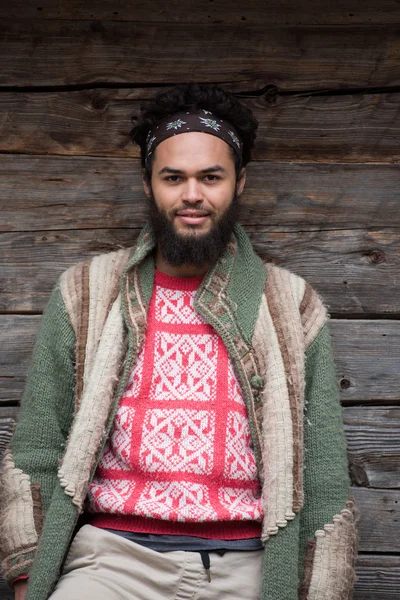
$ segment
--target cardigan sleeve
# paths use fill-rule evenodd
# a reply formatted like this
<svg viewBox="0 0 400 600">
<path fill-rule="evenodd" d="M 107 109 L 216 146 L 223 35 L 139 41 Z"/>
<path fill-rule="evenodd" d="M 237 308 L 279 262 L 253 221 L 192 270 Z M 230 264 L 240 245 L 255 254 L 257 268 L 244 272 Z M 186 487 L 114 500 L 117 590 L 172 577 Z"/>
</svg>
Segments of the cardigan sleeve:
<svg viewBox="0 0 400 600">
<path fill-rule="evenodd" d="M 328 319 L 321 300 L 315 295 L 319 308 L 325 315 L 323 322 L 314 327 L 314 332 L 305 353 L 304 489 L 304 504 L 300 518 L 300 556 L 304 556 L 304 561 L 300 561 L 300 576 L 302 583 L 299 596 L 300 600 L 318 600 L 351 599 L 355 577 L 354 566 L 356 551 L 356 521 L 358 512 L 350 495 L 350 485 L 342 411 L 339 399 L 339 388 L 337 379 Z M 308 325 L 306 329 L 309 335 L 313 327 Z"/>
<path fill-rule="evenodd" d="M 2 571 L 6 581 L 10 584 L 21 576 L 28 575 L 32 565 L 41 531 L 43 520 L 57 482 L 57 472 L 74 410 L 75 380 L 74 358 L 75 334 L 69 319 L 58 282 L 54 290 L 42 318 L 21 403 L 19 417 L 11 443 L 4 455 L 1 472 L 2 508 L 0 518 L 0 546 Z"/>
</svg>

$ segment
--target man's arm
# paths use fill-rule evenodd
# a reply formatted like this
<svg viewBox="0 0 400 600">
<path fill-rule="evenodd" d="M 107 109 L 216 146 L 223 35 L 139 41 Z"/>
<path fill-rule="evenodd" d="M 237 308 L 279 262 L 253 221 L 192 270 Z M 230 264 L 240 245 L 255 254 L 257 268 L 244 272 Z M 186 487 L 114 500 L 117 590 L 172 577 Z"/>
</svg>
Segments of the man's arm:
<svg viewBox="0 0 400 600">
<path fill-rule="evenodd" d="M 45 514 L 55 487 L 58 483 L 57 472 L 74 410 L 74 398 L 75 382 L 74 359 L 75 335 L 64 304 L 59 284 L 57 283 L 43 316 L 21 405 L 19 418 L 10 447 L 5 452 L 1 472 L 2 509 L 0 523 L 1 533 L 0 537 L 2 568 L 6 580 L 10 583 L 14 581 L 16 593 L 24 595 L 27 583 L 17 579 L 23 575 L 28 575 L 32 565 Z"/>
<path fill-rule="evenodd" d="M 351 599 L 355 577 L 354 566 L 356 550 L 356 529 L 357 511 L 350 496 L 350 486 L 342 412 L 339 400 L 339 391 L 334 362 L 328 320 L 325 320 L 313 338 L 306 352 L 305 375 L 305 399 L 304 448 L 305 456 L 304 483 L 305 503 L 301 513 L 300 552 L 305 554 L 303 578 L 300 599 L 318 600 Z M 300 568 L 303 571 L 303 560 Z"/>
</svg>

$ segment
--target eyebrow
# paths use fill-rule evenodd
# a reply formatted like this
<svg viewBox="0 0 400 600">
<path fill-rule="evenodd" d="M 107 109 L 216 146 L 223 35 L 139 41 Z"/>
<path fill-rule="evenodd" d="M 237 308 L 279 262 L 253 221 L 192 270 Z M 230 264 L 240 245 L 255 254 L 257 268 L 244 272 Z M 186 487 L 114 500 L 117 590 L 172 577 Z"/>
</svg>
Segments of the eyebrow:
<svg viewBox="0 0 400 600">
<path fill-rule="evenodd" d="M 217 172 L 221 172 L 225 173 L 226 171 L 227 170 L 220 165 L 214 165 L 212 166 L 198 171 L 198 173 L 203 174 L 205 174 Z M 158 173 L 158 175 L 161 175 L 165 173 L 176 174 L 184 174 L 184 171 L 167 166 L 163 167 Z"/>
</svg>

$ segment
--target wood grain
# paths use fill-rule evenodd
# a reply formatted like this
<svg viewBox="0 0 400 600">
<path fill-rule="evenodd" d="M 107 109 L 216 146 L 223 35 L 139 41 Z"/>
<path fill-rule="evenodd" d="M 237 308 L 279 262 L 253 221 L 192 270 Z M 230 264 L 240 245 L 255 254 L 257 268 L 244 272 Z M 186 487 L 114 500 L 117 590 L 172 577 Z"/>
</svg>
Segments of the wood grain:
<svg viewBox="0 0 400 600">
<path fill-rule="evenodd" d="M 365 555 L 361 554 L 357 558 L 356 569 L 357 579 L 354 590 L 353 600 L 398 600 L 400 587 L 400 556 L 387 556 L 376 554 Z"/>
<path fill-rule="evenodd" d="M 375 488 L 383 488 L 400 489 L 400 408 L 388 407 L 380 409 L 373 407 L 358 406 L 358 407 L 344 407 L 344 421 L 348 447 L 348 452 L 353 485 Z M 0 455 L 10 440 L 19 409 L 15 407 L 5 407 L 0 405 Z"/>
<path fill-rule="evenodd" d="M 400 76 L 398 65 L 399 31 L 398 25 L 381 27 L 349 26 L 316 27 L 312 26 L 282 27 L 267 27 L 263 25 L 250 25 L 245 28 L 239 25 L 202 24 L 156 23 L 136 23 L 116 21 L 86 21 L 3 19 L 0 24 L 0 40 L 2 51 L 0 58 L 0 86 L 37 86 L 109 84 L 167 84 L 194 80 L 206 82 L 235 83 L 237 89 L 250 90 L 262 88 L 268 84 L 274 84 L 284 90 L 310 90 L 354 88 L 400 85 Z"/>
<path fill-rule="evenodd" d="M 58 156 L 52 157 L 21 155 L 2 155 L 0 163 L 0 232 L 101 228 L 125 228 L 142 226 L 147 216 L 147 206 L 142 186 L 139 163 L 126 159 Z M 249 165 L 246 187 L 243 197 L 242 221 L 244 225 L 260 225 L 279 228 L 285 231 L 300 231 L 363 228 L 400 227 L 400 215 L 397 190 L 400 186 L 400 170 L 397 164 L 319 164 L 304 162 L 296 163 L 254 162 Z"/>
<path fill-rule="evenodd" d="M 398 368 L 400 353 L 400 321 L 382 320 L 339 320 L 332 321 L 332 332 L 337 372 L 340 384 L 342 401 L 346 403 L 353 402 L 378 402 L 383 403 L 389 401 L 400 402 L 400 394 Z"/>
<path fill-rule="evenodd" d="M 359 548 L 361 552 L 396 552 L 400 528 L 399 524 L 400 512 L 400 489 L 389 490 L 385 489 L 367 489 L 353 486 L 352 492 L 355 497 L 361 515 L 358 528 L 360 536 Z M 17 409 L 0 408 L 0 452 L 10 438 L 16 415 Z M 385 445 L 385 437 L 377 426 L 374 431 L 382 452 L 379 468 L 384 472 L 387 467 L 386 459 L 390 452 Z M 345 418 L 347 422 L 347 411 L 354 416 L 355 412 L 359 413 L 357 418 L 359 422 L 365 419 L 371 419 L 374 409 L 360 407 L 356 409 L 345 409 Z M 381 410 L 378 417 L 380 421 L 386 418 L 387 424 L 390 417 L 390 409 Z M 351 445 L 352 433 L 347 427 L 347 436 Z M 368 458 L 368 445 L 364 453 Z M 398 432 L 399 423 L 398 415 L 396 415 Z M 399 448 L 397 444 L 397 460 L 399 456 Z M 391 427 L 394 435 L 396 426 Z M 375 449 L 379 445 L 375 442 Z M 378 464 L 374 463 L 376 469 Z"/>
<path fill-rule="evenodd" d="M 253 159 L 274 161 L 355 162 L 391 163 L 400 161 L 400 146 L 399 141 L 400 121 L 398 109 L 400 93 L 388 93 L 316 96 L 308 94 L 280 95 L 278 88 L 272 87 L 263 95 L 256 98 L 241 98 L 242 102 L 250 108 L 259 122 L 258 136 Z M 93 89 L 71 92 L 28 93 L 24 92 L 3 92 L 0 96 L 0 108 L 2 115 L 0 130 L 0 152 L 64 155 L 83 155 L 138 158 L 139 150 L 129 139 L 129 132 L 132 126 L 131 119 L 139 115 L 141 102 L 154 94 L 159 88 Z"/>
<path fill-rule="evenodd" d="M 380 490 L 353 487 L 352 492 L 356 500 L 357 505 L 360 511 L 360 520 L 358 524 L 359 540 L 359 550 L 362 552 L 377 552 L 381 553 L 392 552 L 398 552 L 398 542 L 400 530 L 399 522 L 400 520 L 400 490 Z"/>
<path fill-rule="evenodd" d="M 247 226 L 246 230 L 258 254 L 264 259 L 286 268 L 303 277 L 321 294 L 335 316 L 356 316 L 399 315 L 400 280 L 398 276 L 400 265 L 400 235 L 397 229 L 369 230 L 356 229 L 350 230 L 345 229 L 322 231 L 294 231 L 288 232 L 260 226 Z M 136 239 L 139 229 L 109 229 L 21 232 L 0 234 L 0 312 L 13 313 L 41 312 L 47 302 L 49 294 L 59 275 L 69 266 L 94 255 L 132 245 Z"/>
<path fill-rule="evenodd" d="M 369 554 L 360 554 L 357 559 L 356 568 L 357 579 L 354 590 L 353 600 L 398 600 L 400 585 L 400 557 L 396 556 L 377 554 L 373 555 Z M 13 590 L 4 583 L 0 576 L 0 600 L 14 600 Z"/>
<path fill-rule="evenodd" d="M 347 25 L 362 24 L 369 25 L 374 24 L 389 25 L 400 21 L 400 10 L 398 4 L 389 0 L 381 0 L 378 7 L 375 0 L 337 0 L 333 3 L 327 1 L 317 3 L 310 0 L 273 0 L 263 4 L 256 0 L 212 0 L 185 0 L 185 11 L 180 0 L 153 0 L 150 11 L 148 2 L 141 0 L 130 3 L 125 0 L 71 0 L 67 3 L 50 0 L 41 0 L 39 4 L 36 0 L 4 0 L 0 5 L 0 18 L 17 18 L 22 14 L 28 19 L 105 20 L 147 22 L 203 23 L 240 24 L 244 26 L 249 24 L 282 25 L 325 25 L 340 24 Z"/>
<path fill-rule="evenodd" d="M 381 409 L 362 407 L 344 409 L 344 418 L 351 459 L 355 456 L 355 447 L 359 459 L 363 455 L 362 466 L 368 465 L 370 478 L 384 485 L 385 481 L 382 476 L 391 478 L 389 483 L 393 483 L 391 468 L 397 451 L 397 466 L 399 462 L 398 432 L 400 421 L 399 417 L 400 409 Z M 361 519 L 359 524 L 360 542 L 360 551 L 377 552 L 396 552 L 399 532 L 399 505 L 400 495 L 399 490 L 375 490 L 352 487 L 361 513 Z M 400 560 L 398 556 L 366 555 L 360 554 L 357 561 L 357 572 L 358 580 L 355 587 L 354 600 L 385 600 L 397 597 L 400 578 Z M 0 412 L 0 454 L 10 439 L 18 409 L 1 407 Z M 5 600 L 11 598 L 8 588 L 0 582 L 0 599 Z M 358 437 L 362 428 L 370 434 L 363 439 L 361 446 Z M 397 488 L 399 482 L 397 470 Z"/>
<path fill-rule="evenodd" d="M 400 402 L 400 395 L 398 381 L 398 368 L 400 357 L 400 321 L 390 320 L 368 320 L 336 319 L 331 322 L 338 378 L 341 388 L 341 397 L 344 404 L 353 403 Z M 2 339 L 2 354 L 0 358 L 0 402 L 17 402 L 21 395 L 36 334 L 41 316 L 0 315 L 0 339 Z"/>
<path fill-rule="evenodd" d="M 379 408 L 358 406 L 360 407 L 346 407 L 344 411 L 344 420 L 347 439 L 350 468 L 353 483 L 359 486 L 379 488 L 400 488 L 400 408 L 396 407 Z"/>
</svg>

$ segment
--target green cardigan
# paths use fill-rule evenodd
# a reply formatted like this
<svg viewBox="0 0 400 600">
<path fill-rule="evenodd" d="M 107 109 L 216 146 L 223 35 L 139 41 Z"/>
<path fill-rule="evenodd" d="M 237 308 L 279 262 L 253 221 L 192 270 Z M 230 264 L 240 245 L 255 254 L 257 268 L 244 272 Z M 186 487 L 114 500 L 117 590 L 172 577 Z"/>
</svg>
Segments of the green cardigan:
<svg viewBox="0 0 400 600">
<path fill-rule="evenodd" d="M 260 261 L 242 228 L 238 225 L 224 254 L 206 275 L 195 297 L 195 309 L 220 335 L 231 357 L 245 400 L 260 481 L 262 486 L 264 563 L 261 600 L 326 600 L 351 599 L 353 586 L 357 511 L 349 494 L 346 446 L 326 308 L 315 290 L 301 278 L 282 268 Z M 70 544 L 84 508 L 87 492 L 112 424 L 118 403 L 145 336 L 147 311 L 153 288 L 155 239 L 147 226 L 133 248 L 105 254 L 71 267 L 59 279 L 42 319 L 16 429 L 2 466 L 1 558 L 4 575 L 9 582 L 22 574 L 30 573 L 27 600 L 46 600 L 56 585 Z"/>
</svg>

